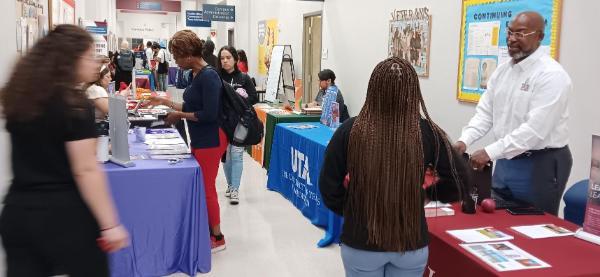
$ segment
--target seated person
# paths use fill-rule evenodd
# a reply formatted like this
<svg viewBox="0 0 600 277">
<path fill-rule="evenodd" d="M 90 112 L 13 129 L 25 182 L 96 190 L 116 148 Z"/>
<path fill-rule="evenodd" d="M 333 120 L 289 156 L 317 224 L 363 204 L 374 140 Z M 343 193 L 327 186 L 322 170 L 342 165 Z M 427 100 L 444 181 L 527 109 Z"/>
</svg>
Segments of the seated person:
<svg viewBox="0 0 600 277">
<path fill-rule="evenodd" d="M 102 66 L 101 71 L 100 69 L 99 79 L 93 83 L 89 84 L 88 88 L 86 90 L 87 97 L 93 102 L 95 108 L 96 120 L 103 120 L 107 116 L 109 111 L 108 98 L 108 94 L 107 92 L 108 86 L 111 81 L 111 75 L 109 70 L 107 66 Z"/>
<path fill-rule="evenodd" d="M 330 86 L 335 85 L 335 81 L 336 77 L 334 72 L 329 69 L 323 69 L 318 75 L 320 81 L 319 86 L 320 89 L 313 103 L 309 104 L 309 106 L 322 106 L 323 99 L 327 92 L 327 90 Z M 338 88 L 337 96 L 335 101 L 339 104 L 340 110 L 340 123 L 343 122 L 349 118 L 349 114 L 346 106 L 344 103 L 344 99 L 340 89 Z"/>
<path fill-rule="evenodd" d="M 112 79 L 111 78 L 110 70 L 107 66 L 103 65 L 101 68 L 98 80 L 96 82 L 89 84 L 86 90 L 87 97 L 93 102 L 95 109 L 96 120 L 104 120 L 108 114 L 109 110 L 108 97 L 108 87 Z M 119 94 L 125 97 L 130 93 L 130 89 L 126 89 L 119 92 Z"/>
</svg>

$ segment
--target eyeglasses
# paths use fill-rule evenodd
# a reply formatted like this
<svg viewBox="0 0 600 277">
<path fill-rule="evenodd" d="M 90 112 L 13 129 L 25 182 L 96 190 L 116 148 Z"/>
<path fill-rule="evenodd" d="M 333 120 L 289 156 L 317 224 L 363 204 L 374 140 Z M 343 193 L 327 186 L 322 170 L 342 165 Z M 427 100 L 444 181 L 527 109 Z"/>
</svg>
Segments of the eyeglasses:
<svg viewBox="0 0 600 277">
<path fill-rule="evenodd" d="M 507 36 L 509 39 L 512 35 L 514 38 L 521 39 L 528 36 L 533 34 L 537 32 L 538 31 L 533 31 L 529 33 L 517 32 L 513 32 L 509 30 L 507 30 Z"/>
</svg>

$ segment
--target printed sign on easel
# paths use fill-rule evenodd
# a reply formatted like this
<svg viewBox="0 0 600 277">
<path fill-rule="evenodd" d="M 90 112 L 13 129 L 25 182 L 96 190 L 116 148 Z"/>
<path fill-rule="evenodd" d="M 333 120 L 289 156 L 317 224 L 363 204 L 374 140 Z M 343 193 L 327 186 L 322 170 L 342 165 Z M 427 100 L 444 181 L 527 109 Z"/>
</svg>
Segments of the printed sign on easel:
<svg viewBox="0 0 600 277">
<path fill-rule="evenodd" d="M 577 237 L 600 245 L 600 136 L 593 135 L 592 140 L 592 147 L 591 164 L 589 186 L 585 216 L 583 227 L 578 230 L 575 235 Z"/>
</svg>

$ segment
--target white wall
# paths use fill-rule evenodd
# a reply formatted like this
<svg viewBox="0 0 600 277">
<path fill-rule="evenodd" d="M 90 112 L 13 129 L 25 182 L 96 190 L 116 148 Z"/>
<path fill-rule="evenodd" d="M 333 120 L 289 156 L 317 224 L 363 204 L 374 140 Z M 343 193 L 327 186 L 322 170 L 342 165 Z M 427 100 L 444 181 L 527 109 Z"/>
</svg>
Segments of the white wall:
<svg viewBox="0 0 600 277">
<path fill-rule="evenodd" d="M 168 39 L 175 33 L 177 24 L 179 24 L 178 19 L 179 13 L 156 14 L 134 13 L 125 13 L 117 10 L 118 33 L 119 37 L 132 38 L 164 39 Z M 145 31 L 140 31 L 141 29 Z"/>
<path fill-rule="evenodd" d="M 391 12 L 395 9 L 411 9 L 427 6 L 432 14 L 432 31 L 430 61 L 430 78 L 421 78 L 421 89 L 431 116 L 439 124 L 455 139 L 460 135 L 460 131 L 474 113 L 475 105 L 462 103 L 456 100 L 457 77 L 461 7 L 462 1 L 410 0 L 400 1 L 386 0 L 370 0 L 367 13 L 363 5 L 348 5 L 348 1 L 340 0 L 326 0 L 324 6 L 324 15 L 323 48 L 329 51 L 329 58 L 323 61 L 323 68 L 328 67 L 335 71 L 351 115 L 357 115 L 365 99 L 369 77 L 375 65 L 387 57 L 388 27 Z M 574 90 L 570 100 L 570 145 L 575 162 L 568 185 L 589 176 L 591 133 L 600 134 L 600 123 L 593 113 L 600 102 L 600 95 L 594 80 L 598 75 L 600 32 L 595 21 L 600 11 L 600 1 L 588 0 L 563 0 L 563 8 L 560 53 L 560 61 L 574 81 Z M 489 135 L 472 148 L 479 148 L 492 141 Z"/>
<path fill-rule="evenodd" d="M 0 30 L 0 36 L 8 43 L 4 43 L 2 51 L 0 51 L 0 64 L 5 65 L 0 67 L 0 87 L 4 86 L 16 60 L 17 55 L 16 48 L 16 37 L 15 33 L 16 25 L 16 16 L 15 12 L 5 12 L 3 16 L 0 17 L 0 26 L 4 26 Z M 4 193 L 11 178 L 10 169 L 10 163 L 9 156 L 10 152 L 9 147 L 9 138 L 7 133 L 4 128 L 4 120 L 0 117 L 0 199 L 4 199 Z M 0 10 L 7 11 L 15 11 L 15 1 L 0 1 Z"/>
<path fill-rule="evenodd" d="M 272 19 L 278 19 L 279 29 L 279 35 L 278 44 L 287 44 L 291 45 L 293 54 L 295 71 L 298 78 L 302 75 L 302 55 L 303 21 L 304 15 L 307 14 L 322 11 L 324 3 L 320 2 L 289 0 L 228 0 L 225 4 L 232 5 L 236 5 L 236 24 L 230 24 L 219 22 L 213 24 L 213 28 L 217 28 L 217 50 L 227 43 L 227 32 L 228 28 L 234 28 L 235 32 L 235 47 L 239 49 L 244 49 L 247 53 L 249 65 L 249 74 L 252 76 L 257 76 L 258 68 L 258 21 Z M 225 3 L 221 0 L 212 0 L 207 3 Z M 256 81 L 260 82 L 259 77 Z"/>
</svg>

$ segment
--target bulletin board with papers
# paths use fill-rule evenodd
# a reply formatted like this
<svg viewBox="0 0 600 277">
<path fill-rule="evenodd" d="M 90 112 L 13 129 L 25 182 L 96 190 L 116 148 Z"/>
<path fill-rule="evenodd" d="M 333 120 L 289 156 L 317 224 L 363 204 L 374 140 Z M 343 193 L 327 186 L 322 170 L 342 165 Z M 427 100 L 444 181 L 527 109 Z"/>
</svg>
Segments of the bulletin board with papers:
<svg viewBox="0 0 600 277">
<path fill-rule="evenodd" d="M 487 82 L 494 71 L 499 65 L 511 59 L 508 54 L 507 39 L 507 28 L 509 23 L 518 14 L 525 11 L 534 11 L 540 13 L 546 21 L 545 35 L 540 47 L 554 58 L 558 60 L 558 51 L 562 0 L 463 0 L 461 24 L 457 95 L 458 100 L 461 101 L 477 103 L 482 95 L 487 89 Z"/>
</svg>

